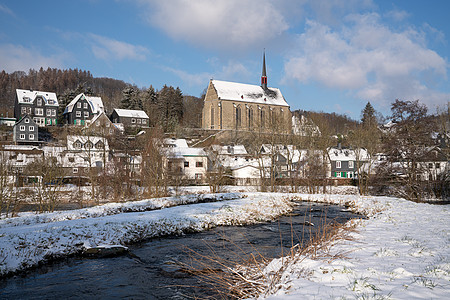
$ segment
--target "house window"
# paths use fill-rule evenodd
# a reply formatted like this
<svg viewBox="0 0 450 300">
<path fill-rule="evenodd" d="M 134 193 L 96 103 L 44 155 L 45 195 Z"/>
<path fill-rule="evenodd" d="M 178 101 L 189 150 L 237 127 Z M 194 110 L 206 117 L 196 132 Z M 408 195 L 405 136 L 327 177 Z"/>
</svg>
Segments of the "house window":
<svg viewBox="0 0 450 300">
<path fill-rule="evenodd" d="M 78 168 L 73 168 L 73 174 L 77 174 L 78 172 Z"/>
<path fill-rule="evenodd" d="M 47 125 L 51 125 L 52 123 L 52 119 L 47 119 Z"/>
<path fill-rule="evenodd" d="M 440 169 L 440 163 L 436 163 L 435 166 L 436 169 Z"/>
<path fill-rule="evenodd" d="M 136 123 L 136 119 L 132 118 L 131 121 L 132 124 L 135 124 Z"/>
<path fill-rule="evenodd" d="M 146 125 L 147 123 L 145 119 L 143 119 L 142 122 L 143 125 Z"/>
<path fill-rule="evenodd" d="M 35 139 L 34 134 L 29 134 L 29 140 L 34 140 Z"/>
<path fill-rule="evenodd" d="M 81 117 L 81 111 L 76 111 L 76 116 L 77 118 Z"/>
<path fill-rule="evenodd" d="M 21 139 L 25 139 L 25 134 L 20 134 L 19 138 Z"/>
<path fill-rule="evenodd" d="M 51 109 L 47 109 L 46 114 L 48 115 L 46 116 L 51 116 L 52 114 L 52 110 Z"/>
<path fill-rule="evenodd" d="M 24 114 L 27 112 L 27 108 L 26 107 L 22 107 L 21 109 L 21 113 Z"/>
<path fill-rule="evenodd" d="M 336 161 L 336 168 L 341 168 L 341 161 Z"/>
<path fill-rule="evenodd" d="M 52 112 L 52 116 L 56 116 L 56 109 L 53 109 Z"/>
<path fill-rule="evenodd" d="M 25 131 L 25 126 L 24 125 L 20 125 L 20 131 Z"/>
<path fill-rule="evenodd" d="M 35 114 L 38 115 L 43 115 L 43 109 L 41 108 L 35 108 Z"/>
<path fill-rule="evenodd" d="M 74 162 L 74 158 L 73 157 L 69 157 L 68 160 L 69 162 L 73 163 Z"/>
<path fill-rule="evenodd" d="M 87 142 L 86 142 L 84 146 L 85 146 L 86 149 L 92 149 L 93 147 L 93 143 L 89 141 Z"/>
<path fill-rule="evenodd" d="M 141 119 L 137 119 L 137 124 L 141 124 Z"/>
<path fill-rule="evenodd" d="M 433 163 L 428 163 L 428 168 L 431 169 L 433 168 Z"/>
<path fill-rule="evenodd" d="M 29 119 L 25 119 L 24 121 L 25 123 L 29 123 L 31 121 Z"/>
<path fill-rule="evenodd" d="M 197 180 L 201 180 L 202 178 L 202 174 L 200 173 L 196 173 L 195 176 L 196 181 Z"/>
<path fill-rule="evenodd" d="M 86 111 L 84 113 L 84 118 L 89 118 L 89 113 L 90 112 Z"/>
<path fill-rule="evenodd" d="M 40 98 L 37 99 L 37 104 L 38 106 L 42 106 L 42 99 Z"/>
<path fill-rule="evenodd" d="M 102 141 L 98 141 L 95 146 L 97 149 L 103 149 L 104 147 L 104 143 Z"/>
<path fill-rule="evenodd" d="M 203 162 L 196 162 L 196 167 L 201 168 L 203 167 Z"/>
<path fill-rule="evenodd" d="M 88 103 L 84 103 L 83 106 L 84 109 L 87 109 L 88 107 Z"/>
<path fill-rule="evenodd" d="M 189 167 L 189 161 L 185 161 L 184 163 L 184 167 L 187 168 Z"/>
<path fill-rule="evenodd" d="M 77 102 L 77 108 L 81 108 L 81 102 Z"/>
<path fill-rule="evenodd" d="M 31 114 L 32 109 L 33 108 L 29 107 L 27 109 L 28 114 Z"/>
<path fill-rule="evenodd" d="M 29 126 L 29 131 L 34 131 L 34 126 Z"/>
<path fill-rule="evenodd" d="M 354 162 L 353 161 L 349 161 L 348 163 L 348 167 L 351 169 L 354 168 Z"/>
<path fill-rule="evenodd" d="M 76 149 L 81 149 L 82 145 L 81 142 L 77 141 L 73 143 L 73 147 Z"/>
</svg>

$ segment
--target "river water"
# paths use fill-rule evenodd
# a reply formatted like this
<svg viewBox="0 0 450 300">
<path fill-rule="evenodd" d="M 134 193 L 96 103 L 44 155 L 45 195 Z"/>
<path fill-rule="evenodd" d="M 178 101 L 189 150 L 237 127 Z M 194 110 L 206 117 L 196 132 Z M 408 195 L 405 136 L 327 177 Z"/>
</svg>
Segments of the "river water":
<svg viewBox="0 0 450 300">
<path fill-rule="evenodd" d="M 218 294 L 210 290 L 210 286 L 202 282 L 198 276 L 188 272 L 181 264 L 192 264 L 200 271 L 206 266 L 216 269 L 222 268 L 201 256 L 211 257 L 228 262 L 230 266 L 248 259 L 250 255 L 270 259 L 286 255 L 293 244 L 304 244 L 322 228 L 324 224 L 345 222 L 350 219 L 362 217 L 338 206 L 307 203 L 299 203 L 290 216 L 284 216 L 272 222 L 243 227 L 231 226 L 218 227 L 205 232 L 159 238 L 153 239 L 130 246 L 130 254 L 111 258 L 90 258 L 74 257 L 51 263 L 29 272 L 6 279 L 0 280 L 0 299 L 192 299 L 192 297 L 206 297 L 217 298 Z"/>
</svg>

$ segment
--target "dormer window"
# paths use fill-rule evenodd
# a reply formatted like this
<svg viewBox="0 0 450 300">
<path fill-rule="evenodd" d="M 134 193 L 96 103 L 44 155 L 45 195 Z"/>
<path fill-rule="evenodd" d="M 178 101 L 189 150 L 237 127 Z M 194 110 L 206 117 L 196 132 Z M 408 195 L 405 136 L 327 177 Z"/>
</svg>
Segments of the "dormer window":
<svg viewBox="0 0 450 300">
<path fill-rule="evenodd" d="M 100 141 L 96 143 L 95 147 L 98 149 L 104 149 L 104 143 L 101 141 Z"/>
<path fill-rule="evenodd" d="M 82 145 L 80 141 L 77 140 L 77 141 L 73 143 L 73 148 L 77 149 L 81 149 Z"/>
<path fill-rule="evenodd" d="M 89 141 L 85 143 L 84 147 L 87 149 L 92 149 L 93 147 L 93 143 Z"/>
<path fill-rule="evenodd" d="M 40 98 L 37 99 L 37 104 L 38 106 L 42 106 L 42 99 Z"/>
</svg>

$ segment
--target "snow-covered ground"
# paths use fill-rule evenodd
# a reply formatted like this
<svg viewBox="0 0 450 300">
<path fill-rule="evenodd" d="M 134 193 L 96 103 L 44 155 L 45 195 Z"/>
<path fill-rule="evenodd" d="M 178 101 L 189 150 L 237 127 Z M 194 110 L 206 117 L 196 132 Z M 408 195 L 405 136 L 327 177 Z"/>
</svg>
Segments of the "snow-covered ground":
<svg viewBox="0 0 450 300">
<path fill-rule="evenodd" d="M 357 232 L 351 234 L 352 240 L 340 240 L 332 249 L 331 254 L 345 253 L 346 258 L 330 259 L 312 259 L 306 256 L 300 258 L 297 262 L 290 265 L 283 271 L 282 280 L 276 293 L 267 298 L 272 299 L 450 299 L 450 263 L 449 258 L 450 250 L 449 229 L 450 221 L 449 206 L 413 203 L 402 199 L 382 197 L 367 197 L 347 196 L 347 198 L 358 211 L 367 213 L 371 217 L 361 222 L 356 228 Z M 342 196 L 310 195 L 310 200 L 337 203 L 342 201 Z M 270 263 L 266 271 L 278 271 L 281 264 L 281 258 Z"/>
<path fill-rule="evenodd" d="M 226 194 L 207 194 L 153 199 L 124 203 L 113 203 L 85 209 L 66 211 L 36 215 L 31 213 L 23 214 L 16 218 L 4 219 L 0 221 L 0 275 L 29 268 L 53 257 L 69 255 L 77 253 L 88 247 L 93 247 L 101 245 L 124 245 L 157 236 L 204 230 L 218 225 L 230 225 L 249 224 L 273 219 L 292 210 L 292 206 L 288 198 L 293 196 L 288 194 L 228 193 Z"/>
<path fill-rule="evenodd" d="M 87 246 L 125 244 L 156 236 L 203 230 L 219 225 L 246 224 L 272 219 L 291 210 L 289 199 L 293 198 L 344 205 L 370 218 L 358 221 L 355 232 L 350 232 L 352 240 L 339 240 L 331 249 L 331 254 L 345 253 L 345 257 L 314 259 L 306 255 L 283 269 L 281 279 L 273 295 L 265 295 L 271 299 L 447 299 L 450 287 L 449 234 L 450 217 L 448 206 L 415 203 L 396 198 L 380 197 L 361 197 L 354 195 L 319 195 L 245 192 L 210 195 L 184 196 L 144 200 L 130 203 L 110 204 L 79 210 L 42 214 L 23 214 L 18 217 L 0 221 L 0 275 L 30 267 L 49 258 L 77 253 Z M 282 259 L 275 259 L 266 269 L 266 273 L 278 272 Z"/>
</svg>

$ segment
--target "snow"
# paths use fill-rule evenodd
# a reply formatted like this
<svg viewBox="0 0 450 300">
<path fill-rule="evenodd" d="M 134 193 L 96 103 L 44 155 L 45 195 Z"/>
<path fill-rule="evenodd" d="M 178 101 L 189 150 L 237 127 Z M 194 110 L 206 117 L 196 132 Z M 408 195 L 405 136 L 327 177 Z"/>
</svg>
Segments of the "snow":
<svg viewBox="0 0 450 300">
<path fill-rule="evenodd" d="M 212 80 L 212 84 L 217 92 L 219 99 L 226 100 L 236 101 L 241 102 L 248 102 L 260 104 L 265 104 L 276 105 L 280 106 L 289 107 L 289 106 L 282 95 L 280 90 L 276 88 L 267 88 L 271 93 L 267 93 L 261 86 L 231 82 L 216 80 Z"/>
<path fill-rule="evenodd" d="M 140 118 L 144 118 L 148 119 L 149 118 L 147 114 L 142 110 L 137 110 L 121 109 L 117 109 L 117 108 L 113 110 L 116 111 L 117 115 L 123 117 L 129 117 Z"/>
<path fill-rule="evenodd" d="M 46 105 L 55 106 L 59 106 L 56 94 L 52 92 L 35 91 L 31 90 L 16 89 L 16 93 L 18 101 L 18 103 L 33 103 L 35 99 L 37 96 L 41 96 L 44 100 Z"/>
<path fill-rule="evenodd" d="M 101 97 L 87 96 L 83 93 L 82 93 L 78 95 L 66 106 L 64 113 L 64 114 L 72 112 L 75 105 L 80 99 L 86 99 L 86 100 L 89 104 L 91 106 L 91 110 L 93 114 L 97 114 L 104 111 L 104 106 Z"/>
<path fill-rule="evenodd" d="M 316 257 L 305 254 L 290 262 L 289 258 L 274 259 L 265 269 L 266 274 L 279 273 L 281 279 L 270 293 L 259 298 L 279 299 L 447 299 L 450 278 L 449 245 L 449 206 L 414 203 L 399 198 L 379 197 L 362 197 L 357 195 L 264 193 L 246 192 L 244 193 L 204 194 L 152 199 L 125 203 L 113 203 L 85 209 L 42 214 L 24 214 L 15 218 L 0 220 L 0 274 L 28 268 L 53 256 L 57 257 L 77 253 L 87 246 L 118 246 L 157 236 L 204 230 L 218 225 L 247 224 L 271 219 L 291 210 L 288 198 L 295 198 L 309 201 L 342 205 L 367 216 L 367 219 L 350 221 L 356 230 L 348 232 L 351 239 L 337 239 L 327 253 L 318 253 Z M 185 192 L 204 192 L 205 187 L 189 187 Z M 354 191 L 341 187 L 341 192 L 348 193 Z M 233 187 L 237 192 L 244 187 Z"/>
<path fill-rule="evenodd" d="M 450 220 L 447 206 L 413 203 L 400 198 L 347 196 L 347 199 L 356 210 L 370 216 L 369 220 L 361 220 L 357 227 L 357 231 L 351 234 L 352 240 L 340 240 L 332 249 L 332 254 L 345 253 L 345 258 L 332 259 L 329 257 L 318 259 L 306 256 L 300 258 L 297 263 L 293 263 L 283 272 L 278 291 L 267 299 L 447 299 L 450 276 L 449 247 L 448 239 L 449 235 L 448 225 Z M 342 198 L 334 196 L 318 195 L 308 197 L 313 201 L 325 201 L 333 203 L 342 203 Z M 281 264 L 281 259 L 273 260 L 267 271 L 277 271 Z"/>
</svg>

